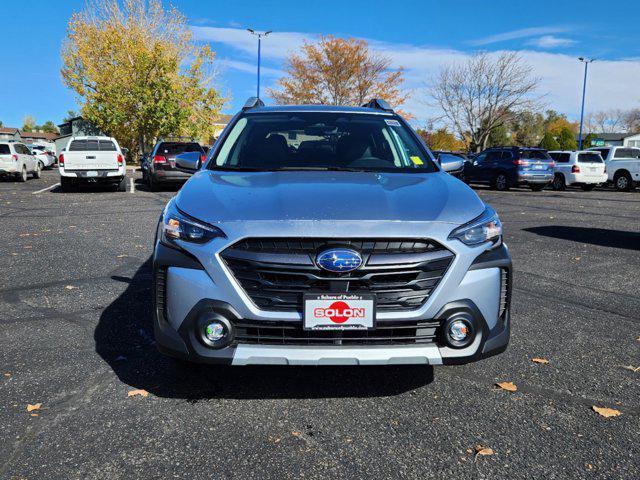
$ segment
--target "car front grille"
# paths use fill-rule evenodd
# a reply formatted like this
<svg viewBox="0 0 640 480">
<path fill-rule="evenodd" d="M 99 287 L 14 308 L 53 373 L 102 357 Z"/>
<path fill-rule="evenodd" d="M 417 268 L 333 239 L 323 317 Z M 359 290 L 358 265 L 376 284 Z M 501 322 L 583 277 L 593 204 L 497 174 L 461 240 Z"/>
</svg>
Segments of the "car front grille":
<svg viewBox="0 0 640 480">
<path fill-rule="evenodd" d="M 240 241 L 224 250 L 221 256 L 239 283 L 251 299 L 260 309 L 283 311 L 302 311 L 303 294 L 308 293 L 334 293 L 375 294 L 378 311 L 401 311 L 419 308 L 436 287 L 454 258 L 454 254 L 435 241 L 422 239 L 300 239 L 254 238 Z M 319 268 L 315 262 L 316 254 L 332 247 L 344 247 L 356 250 L 363 256 L 363 266 L 349 273 L 332 273 Z"/>
<path fill-rule="evenodd" d="M 283 322 L 251 322 L 240 321 L 234 322 L 235 330 L 235 342 L 239 344 L 284 345 L 316 345 L 320 346 L 343 345 L 389 345 L 426 344 L 435 342 L 438 335 L 439 321 L 399 322 L 379 323 L 374 330 L 365 330 L 327 331 L 303 330 L 301 323 Z"/>
</svg>

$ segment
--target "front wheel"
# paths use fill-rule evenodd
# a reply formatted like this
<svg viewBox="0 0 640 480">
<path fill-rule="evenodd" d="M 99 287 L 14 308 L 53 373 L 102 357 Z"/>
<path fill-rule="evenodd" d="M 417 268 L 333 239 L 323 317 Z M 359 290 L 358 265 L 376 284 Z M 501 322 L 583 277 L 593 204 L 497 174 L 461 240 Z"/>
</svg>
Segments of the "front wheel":
<svg viewBox="0 0 640 480">
<path fill-rule="evenodd" d="M 44 167 L 43 163 L 39 161 L 38 161 L 36 165 L 35 171 L 33 173 L 33 177 L 34 179 L 38 179 L 41 178 L 41 173 Z"/>
<path fill-rule="evenodd" d="M 27 169 L 25 165 L 23 165 L 22 168 L 21 172 L 18 175 L 17 180 L 20 182 L 26 182 L 28 178 Z"/>
<path fill-rule="evenodd" d="M 562 191 L 566 189 L 566 184 L 563 175 L 557 174 L 556 174 L 553 180 L 552 186 L 553 190 L 560 191 Z"/>
<path fill-rule="evenodd" d="M 629 174 L 625 172 L 617 174 L 614 179 L 614 185 L 616 190 L 626 192 L 630 191 L 632 186 L 632 180 Z"/>
<path fill-rule="evenodd" d="M 597 185 L 593 184 L 584 184 L 586 185 L 581 185 L 582 190 L 588 192 L 588 191 L 592 191 L 595 187 Z"/>
<path fill-rule="evenodd" d="M 496 175 L 492 183 L 494 188 L 499 191 L 506 191 L 510 188 L 509 187 L 507 176 L 503 173 L 498 173 L 500 174 Z"/>
<path fill-rule="evenodd" d="M 543 190 L 544 189 L 546 185 L 544 184 L 531 184 L 530 187 L 531 190 L 535 192 L 539 192 Z"/>
</svg>

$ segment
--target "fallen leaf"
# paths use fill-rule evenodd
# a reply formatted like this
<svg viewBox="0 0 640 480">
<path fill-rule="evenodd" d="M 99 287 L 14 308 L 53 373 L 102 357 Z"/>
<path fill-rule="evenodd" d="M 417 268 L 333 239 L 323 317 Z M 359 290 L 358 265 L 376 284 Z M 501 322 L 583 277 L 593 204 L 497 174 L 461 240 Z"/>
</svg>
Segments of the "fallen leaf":
<svg viewBox="0 0 640 480">
<path fill-rule="evenodd" d="M 129 256 L 125 254 L 120 254 L 122 255 L 117 255 L 117 258 L 124 258 Z"/>
<path fill-rule="evenodd" d="M 38 417 L 39 415 L 36 413 L 31 413 L 30 416 L 34 417 Z"/>
<path fill-rule="evenodd" d="M 640 372 L 640 365 L 639 367 L 635 367 L 631 365 L 622 365 L 621 367 L 624 369 L 629 370 L 635 373 Z"/>
<path fill-rule="evenodd" d="M 78 287 L 70 285 L 66 285 L 65 288 L 65 289 L 70 290 L 74 289 L 78 289 Z"/>
<path fill-rule="evenodd" d="M 613 417 L 621 415 L 621 412 L 617 410 L 606 407 L 598 407 L 594 405 L 592 408 L 595 412 L 602 416 L 606 418 Z"/>
<path fill-rule="evenodd" d="M 578 256 L 574 258 L 576 260 L 580 260 L 581 258 L 582 257 Z"/>
<path fill-rule="evenodd" d="M 636 339 L 636 341 L 640 341 L 640 337 L 639 335 Z"/>
<path fill-rule="evenodd" d="M 30 412 L 34 410 L 39 410 L 42 405 L 42 403 L 38 403 L 34 404 L 27 404 L 26 410 L 28 411 L 26 412 Z"/>
<path fill-rule="evenodd" d="M 297 431 L 292 431 L 292 435 L 298 437 L 302 434 L 301 433 Z"/>
<path fill-rule="evenodd" d="M 512 382 L 500 382 L 495 384 L 502 389 L 506 390 L 510 392 L 514 392 L 518 390 L 517 389 L 516 385 Z"/>
<path fill-rule="evenodd" d="M 548 364 L 549 362 L 550 361 L 544 358 L 534 358 L 531 360 L 535 363 L 542 364 Z"/>
<path fill-rule="evenodd" d="M 480 455 L 483 456 L 487 456 L 492 455 L 495 453 L 494 452 L 491 448 L 482 446 L 480 445 L 475 446 L 476 456 Z"/>
<path fill-rule="evenodd" d="M 588 463 L 586 465 L 587 470 L 592 470 L 593 468 L 592 464 Z"/>
<path fill-rule="evenodd" d="M 142 389 L 133 389 L 135 390 L 130 390 L 128 393 L 128 397 L 138 396 L 147 397 L 149 394 L 146 390 Z"/>
<path fill-rule="evenodd" d="M 8 373 L 4 373 L 5 378 L 6 377 L 10 377 L 11 375 L 11 373 L 10 373 L 6 372 Z"/>
</svg>

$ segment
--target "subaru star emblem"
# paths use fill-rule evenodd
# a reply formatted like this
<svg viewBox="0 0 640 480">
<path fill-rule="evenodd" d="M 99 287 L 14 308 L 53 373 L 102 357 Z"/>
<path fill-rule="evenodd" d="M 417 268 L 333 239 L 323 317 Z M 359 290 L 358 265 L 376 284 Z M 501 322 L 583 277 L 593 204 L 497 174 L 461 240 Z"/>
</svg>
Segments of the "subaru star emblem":
<svg viewBox="0 0 640 480">
<path fill-rule="evenodd" d="M 323 269 L 332 272 L 348 272 L 358 269 L 362 264 L 362 258 L 358 252 L 348 249 L 335 248 L 323 251 L 317 256 L 316 261 L 317 265 Z"/>
</svg>

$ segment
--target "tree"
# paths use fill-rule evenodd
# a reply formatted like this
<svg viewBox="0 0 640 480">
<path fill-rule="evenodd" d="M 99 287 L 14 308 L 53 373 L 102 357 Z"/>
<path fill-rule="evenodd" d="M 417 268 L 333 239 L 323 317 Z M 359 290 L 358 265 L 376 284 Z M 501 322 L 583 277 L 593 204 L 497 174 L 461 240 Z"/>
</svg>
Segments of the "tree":
<svg viewBox="0 0 640 480">
<path fill-rule="evenodd" d="M 570 128 L 565 127 L 561 130 L 559 135 L 557 141 L 561 150 L 577 150 L 578 146 L 575 139 L 575 135 Z"/>
<path fill-rule="evenodd" d="M 540 141 L 544 133 L 544 118 L 542 114 L 530 111 L 524 111 L 516 115 L 515 115 L 511 122 L 515 144 L 521 146 L 528 146 L 537 145 Z"/>
<path fill-rule="evenodd" d="M 59 131 L 56 125 L 50 120 L 48 120 L 42 125 L 38 127 L 38 130 L 40 130 L 46 133 L 59 133 Z"/>
<path fill-rule="evenodd" d="M 68 110 L 66 115 L 63 119 L 63 122 L 67 122 L 74 118 L 78 117 L 79 115 L 76 111 L 72 110 Z"/>
<path fill-rule="evenodd" d="M 640 132 L 640 108 L 635 108 L 626 112 L 623 117 L 623 124 L 626 131 L 631 133 Z"/>
<path fill-rule="evenodd" d="M 489 147 L 508 146 L 512 144 L 512 140 L 508 132 L 506 125 L 502 124 L 493 129 L 490 133 L 487 142 L 487 146 Z"/>
<path fill-rule="evenodd" d="M 597 133 L 616 133 L 625 126 L 624 123 L 625 111 L 618 109 L 611 109 L 603 111 L 593 112 L 587 115 L 586 120 L 587 131 Z"/>
<path fill-rule="evenodd" d="M 561 149 L 560 145 L 553 136 L 548 132 L 546 132 L 543 137 L 538 147 L 548 150 L 548 151 L 559 150 Z"/>
<path fill-rule="evenodd" d="M 560 135 L 563 129 L 567 129 L 574 133 L 578 133 L 579 128 L 579 124 L 576 122 L 569 122 L 565 115 L 561 115 L 556 118 L 550 121 L 546 122 L 546 126 L 545 131 L 551 134 L 552 136 L 557 137 Z"/>
<path fill-rule="evenodd" d="M 23 124 L 22 131 L 25 132 L 32 132 L 36 130 L 36 122 L 35 118 L 31 115 L 26 115 L 23 120 Z"/>
<path fill-rule="evenodd" d="M 491 131 L 520 113 L 527 110 L 538 111 L 540 98 L 534 96 L 540 80 L 532 76 L 532 67 L 524 63 L 515 52 L 506 52 L 496 56 L 486 53 L 480 53 L 459 64 L 451 64 L 442 68 L 428 89 L 436 105 L 443 111 L 443 118 L 461 138 L 468 136 L 470 149 L 478 150 L 485 148 Z"/>
<path fill-rule="evenodd" d="M 585 149 L 591 148 L 593 141 L 598 137 L 593 133 L 588 133 L 582 140 L 582 148 Z"/>
<path fill-rule="evenodd" d="M 403 69 L 390 70 L 391 58 L 371 52 L 366 41 L 352 38 L 337 38 L 330 35 L 323 36 L 315 43 L 304 42 L 300 54 L 290 54 L 285 63 L 286 76 L 278 80 L 278 89 L 268 89 L 268 94 L 279 104 L 316 104 L 360 106 L 372 98 L 382 98 L 394 107 L 402 106 L 408 95 L 402 88 L 404 82 Z"/>
<path fill-rule="evenodd" d="M 184 16 L 174 8 L 165 11 L 160 0 L 90 0 L 82 12 L 73 14 L 68 26 L 68 33 L 62 49 L 62 74 L 65 84 L 74 90 L 80 98 L 83 117 L 105 132 L 116 137 L 120 143 L 134 151 L 144 150 L 158 136 L 173 134 L 206 137 L 213 133 L 215 120 L 224 100 L 211 85 L 214 54 L 208 46 L 196 46 Z"/>
<path fill-rule="evenodd" d="M 428 147 L 432 150 L 457 151 L 464 149 L 465 145 L 463 141 L 459 140 L 456 136 L 445 128 L 440 128 L 432 132 L 425 129 L 418 129 L 417 132 L 424 140 Z"/>
</svg>

